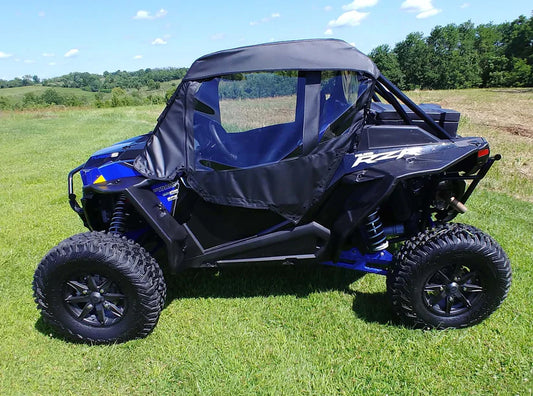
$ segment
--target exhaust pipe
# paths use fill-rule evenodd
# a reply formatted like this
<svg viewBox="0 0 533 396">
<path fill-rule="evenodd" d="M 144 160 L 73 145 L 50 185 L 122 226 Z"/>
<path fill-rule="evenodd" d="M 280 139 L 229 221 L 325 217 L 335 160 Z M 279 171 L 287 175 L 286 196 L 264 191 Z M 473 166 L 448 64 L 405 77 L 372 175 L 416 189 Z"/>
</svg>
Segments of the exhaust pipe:
<svg viewBox="0 0 533 396">
<path fill-rule="evenodd" d="M 450 202 L 450 206 L 452 206 L 457 212 L 462 213 L 466 213 L 468 209 L 467 208 L 462 202 L 458 200 L 454 197 L 451 197 Z"/>
</svg>

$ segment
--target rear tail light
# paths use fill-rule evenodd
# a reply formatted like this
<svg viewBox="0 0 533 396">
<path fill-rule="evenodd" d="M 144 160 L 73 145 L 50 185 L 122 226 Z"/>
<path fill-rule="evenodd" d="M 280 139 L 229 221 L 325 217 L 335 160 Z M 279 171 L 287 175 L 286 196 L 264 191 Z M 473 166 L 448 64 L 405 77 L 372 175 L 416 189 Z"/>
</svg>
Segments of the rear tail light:
<svg viewBox="0 0 533 396">
<path fill-rule="evenodd" d="M 484 148 L 484 149 L 479 150 L 476 157 L 481 158 L 489 155 L 490 151 L 488 148 Z"/>
</svg>

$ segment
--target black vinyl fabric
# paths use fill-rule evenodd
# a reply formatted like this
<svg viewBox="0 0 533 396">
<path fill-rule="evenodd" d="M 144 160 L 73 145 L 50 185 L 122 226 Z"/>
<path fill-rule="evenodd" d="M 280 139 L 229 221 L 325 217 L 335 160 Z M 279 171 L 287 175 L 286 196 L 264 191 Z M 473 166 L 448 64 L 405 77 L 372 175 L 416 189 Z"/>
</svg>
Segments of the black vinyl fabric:
<svg viewBox="0 0 533 396">
<path fill-rule="evenodd" d="M 191 187 L 206 201 L 218 204 L 259 209 L 270 209 L 296 224 L 303 216 L 320 198 L 328 186 L 344 155 L 352 143 L 356 132 L 362 126 L 362 119 L 352 126 L 352 131 L 345 134 L 339 138 L 330 140 L 320 145 L 309 155 L 287 160 L 272 164 L 251 168 L 212 172 L 198 171 L 190 172 L 187 179 Z"/>
<path fill-rule="evenodd" d="M 149 179 L 174 181 L 177 176 L 188 168 L 188 157 L 194 148 L 193 137 L 185 131 L 192 130 L 192 111 L 187 111 L 187 108 L 194 109 L 194 96 L 189 92 L 193 92 L 198 88 L 199 84 L 195 82 L 183 82 L 178 88 L 160 117 L 143 153 L 134 160 L 134 168 Z"/>
<path fill-rule="evenodd" d="M 313 39 L 270 43 L 226 50 L 213 53 L 202 57 L 195 61 L 184 78 L 184 80 L 200 80 L 222 75 L 258 71 L 301 70 L 313 71 L 332 70 L 350 70 L 362 72 L 378 79 L 379 71 L 375 64 L 365 55 L 351 45 L 341 40 L 331 39 Z"/>
</svg>

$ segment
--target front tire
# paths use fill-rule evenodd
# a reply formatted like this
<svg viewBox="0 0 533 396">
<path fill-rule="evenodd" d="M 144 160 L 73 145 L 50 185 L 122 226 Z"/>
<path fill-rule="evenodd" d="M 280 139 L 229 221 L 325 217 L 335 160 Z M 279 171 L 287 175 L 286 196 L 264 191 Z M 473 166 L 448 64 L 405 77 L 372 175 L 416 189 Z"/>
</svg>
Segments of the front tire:
<svg viewBox="0 0 533 396">
<path fill-rule="evenodd" d="M 482 321 L 498 308 L 507 295 L 511 281 L 511 270 L 509 261 L 503 250 L 491 237 L 474 227 L 467 225 L 450 223 L 419 234 L 404 244 L 397 255 L 395 264 L 388 276 L 387 285 L 392 301 L 393 309 L 405 323 L 416 327 L 433 328 L 460 328 L 470 326 Z"/>
<path fill-rule="evenodd" d="M 156 262 L 140 245 L 123 237 L 97 232 L 90 232 L 76 235 L 63 241 L 49 252 L 43 259 L 35 272 L 33 284 L 35 300 L 44 320 L 58 333 L 73 340 L 95 343 L 107 343 L 120 342 L 147 336 L 156 325 L 165 300 L 166 287 L 161 270 Z"/>
</svg>

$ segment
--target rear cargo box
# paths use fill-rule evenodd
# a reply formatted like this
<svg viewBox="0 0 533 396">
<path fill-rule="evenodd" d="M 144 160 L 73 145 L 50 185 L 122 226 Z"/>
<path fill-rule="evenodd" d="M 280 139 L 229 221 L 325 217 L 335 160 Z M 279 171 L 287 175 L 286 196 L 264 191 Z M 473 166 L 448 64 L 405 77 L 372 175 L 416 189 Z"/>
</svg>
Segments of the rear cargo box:
<svg viewBox="0 0 533 396">
<path fill-rule="evenodd" d="M 460 117 L 460 113 L 454 110 L 441 108 L 439 104 L 420 104 L 419 107 L 438 124 L 442 127 L 452 136 L 456 137 Z M 379 102 L 372 102 L 369 116 L 368 123 L 379 125 L 403 125 L 404 123 L 400 115 L 397 113 L 392 105 Z M 426 123 L 422 120 L 405 105 L 402 105 L 412 123 L 424 129 L 428 130 Z"/>
</svg>

